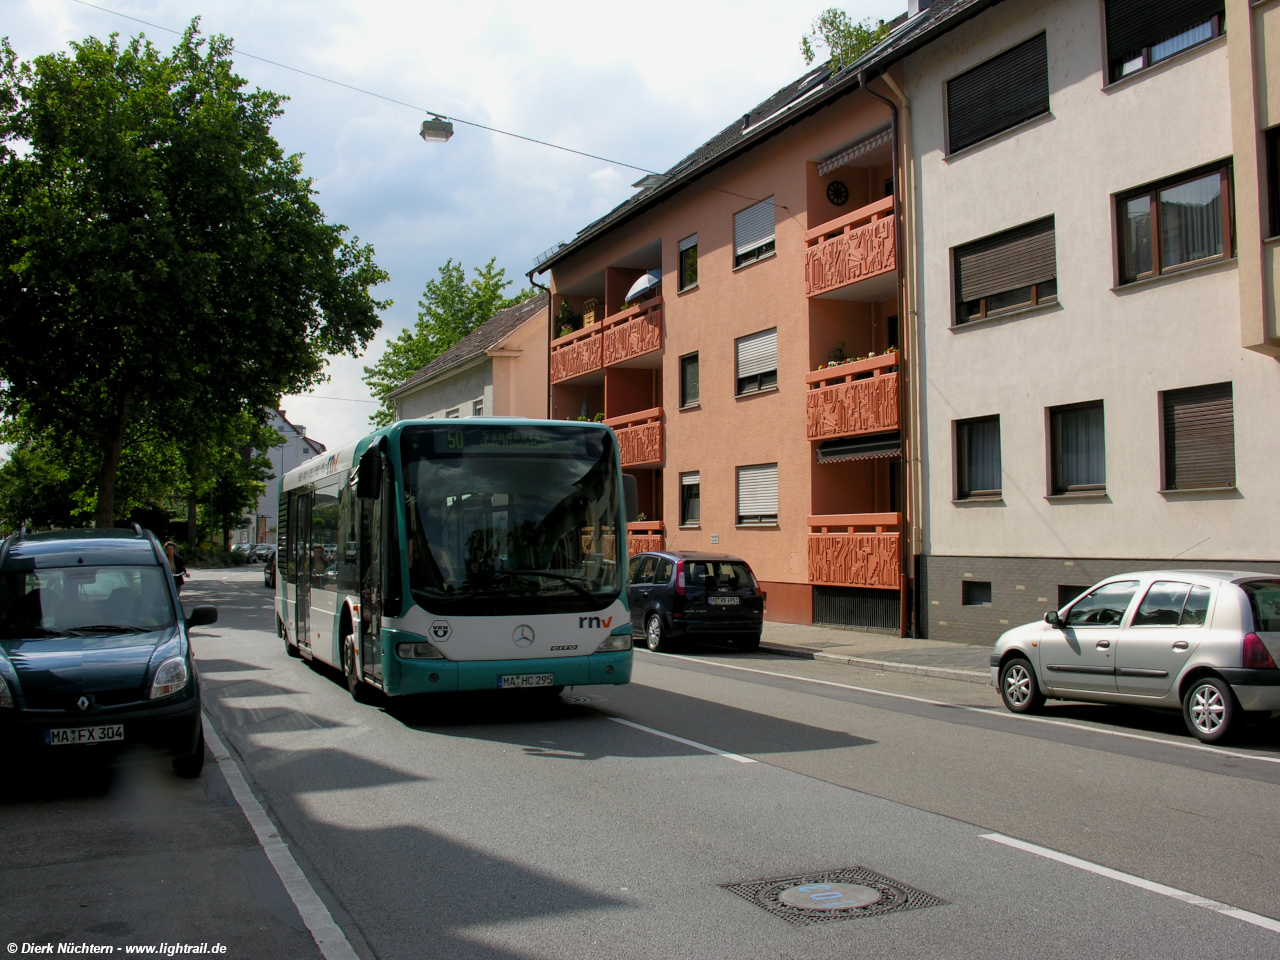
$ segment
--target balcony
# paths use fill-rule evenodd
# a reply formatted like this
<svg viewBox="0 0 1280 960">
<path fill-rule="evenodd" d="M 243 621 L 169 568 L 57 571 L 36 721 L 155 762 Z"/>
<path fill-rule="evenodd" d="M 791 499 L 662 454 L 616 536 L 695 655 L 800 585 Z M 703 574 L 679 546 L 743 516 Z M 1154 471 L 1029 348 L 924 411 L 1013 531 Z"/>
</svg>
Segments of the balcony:
<svg viewBox="0 0 1280 960">
<path fill-rule="evenodd" d="M 820 226 L 806 233 L 805 282 L 806 296 L 869 302 L 887 299 L 896 293 L 896 223 L 893 198 L 887 197 Z"/>
<path fill-rule="evenodd" d="M 643 521 L 627 523 L 628 556 L 634 556 L 640 553 L 662 550 L 664 545 L 664 525 L 662 521 Z"/>
<path fill-rule="evenodd" d="M 808 557 L 808 580 L 811 585 L 889 589 L 899 589 L 901 584 L 901 513 L 880 513 L 815 516 L 809 516 Z"/>
<path fill-rule="evenodd" d="M 662 407 L 657 407 L 604 421 L 606 425 L 614 429 L 618 441 L 622 467 L 657 466 L 664 460 L 662 416 Z"/>
<path fill-rule="evenodd" d="M 897 430 L 900 426 L 898 369 L 900 358 L 896 352 L 855 362 L 841 364 L 809 373 L 806 377 L 806 432 L 808 440 L 822 440 Z"/>
<path fill-rule="evenodd" d="M 615 365 L 642 366 L 660 364 L 660 358 L 653 358 L 646 364 L 645 356 L 663 348 L 663 303 L 661 297 L 656 297 L 606 318 L 603 322 L 586 326 L 565 336 L 552 340 L 550 347 L 550 382 L 556 383 L 574 379 Z"/>
</svg>

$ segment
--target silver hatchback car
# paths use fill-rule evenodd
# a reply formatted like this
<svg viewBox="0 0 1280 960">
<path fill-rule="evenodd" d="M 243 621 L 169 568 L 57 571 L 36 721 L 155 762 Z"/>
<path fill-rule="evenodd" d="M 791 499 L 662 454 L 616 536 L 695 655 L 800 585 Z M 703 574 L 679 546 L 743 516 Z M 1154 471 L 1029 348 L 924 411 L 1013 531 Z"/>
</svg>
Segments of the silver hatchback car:
<svg viewBox="0 0 1280 960">
<path fill-rule="evenodd" d="M 1035 712 L 1047 698 L 1181 708 L 1188 731 L 1203 742 L 1214 743 L 1229 737 L 1242 711 L 1280 712 L 1280 578 L 1267 574 L 1208 570 L 1163 570 L 1131 573 L 1107 578 L 1060 610 L 1047 612 L 1042 620 L 1007 630 L 998 640 L 990 660 L 992 680 L 1008 709 L 1017 713 Z"/>
</svg>

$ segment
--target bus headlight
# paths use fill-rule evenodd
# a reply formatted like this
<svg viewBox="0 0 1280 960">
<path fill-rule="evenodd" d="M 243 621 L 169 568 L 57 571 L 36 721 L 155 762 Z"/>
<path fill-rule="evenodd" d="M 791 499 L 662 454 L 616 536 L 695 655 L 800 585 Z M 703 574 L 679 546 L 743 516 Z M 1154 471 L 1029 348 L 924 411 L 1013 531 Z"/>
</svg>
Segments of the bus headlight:
<svg viewBox="0 0 1280 960">
<path fill-rule="evenodd" d="M 420 641 L 418 642 L 405 642 L 397 643 L 395 647 L 397 656 L 403 659 L 444 659 L 443 654 L 429 642 Z"/>
<path fill-rule="evenodd" d="M 612 635 L 606 638 L 597 649 L 595 653 L 608 652 L 613 652 L 630 650 L 632 647 L 632 639 L 629 632 L 621 635 Z"/>
<path fill-rule="evenodd" d="M 185 687 L 189 678 L 187 667 L 184 658 L 180 656 L 171 658 L 163 662 L 157 669 L 150 694 L 151 699 L 161 698 L 174 694 Z"/>
</svg>

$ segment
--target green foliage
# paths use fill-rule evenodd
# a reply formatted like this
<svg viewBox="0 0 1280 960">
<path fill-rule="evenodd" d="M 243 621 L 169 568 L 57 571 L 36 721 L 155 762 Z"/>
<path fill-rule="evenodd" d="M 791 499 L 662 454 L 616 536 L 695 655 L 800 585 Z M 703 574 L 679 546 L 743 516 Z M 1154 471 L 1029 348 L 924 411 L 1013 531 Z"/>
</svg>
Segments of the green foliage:
<svg viewBox="0 0 1280 960">
<path fill-rule="evenodd" d="M 123 513 L 115 488 L 123 479 L 125 448 L 152 443 L 171 462 L 171 444 L 186 446 L 244 411 L 270 409 L 281 394 L 302 391 L 322 380 L 326 356 L 363 349 L 381 323 L 371 289 L 386 279 L 369 246 L 345 239 L 346 227 L 326 223 L 297 156 L 286 156 L 269 132 L 284 99 L 264 90 L 249 91 L 232 69 L 232 40 L 221 36 L 203 39 L 195 20 L 168 56 L 139 36 L 126 43 L 90 39 L 22 64 L 6 41 L 0 41 L 0 413 L 23 418 L 32 437 L 82 438 L 83 446 L 58 458 L 92 494 L 95 521 L 106 526 Z"/>
<path fill-rule="evenodd" d="M 833 69 L 840 69 L 854 62 L 888 35 L 889 29 L 883 20 L 874 23 L 869 17 L 859 22 L 853 21 L 847 13 L 837 8 L 828 8 L 813 21 L 810 32 L 801 38 L 801 51 L 806 64 L 813 64 L 819 49 L 826 48 L 829 52 L 829 58 Z"/>
<path fill-rule="evenodd" d="M 384 426 L 395 421 L 395 409 L 387 395 L 403 384 L 413 375 L 499 311 L 524 301 L 535 294 L 533 289 L 520 290 L 514 297 L 504 298 L 503 291 L 513 282 L 505 279 L 505 268 L 495 268 L 496 258 L 492 258 L 483 268 L 473 268 L 475 276 L 468 282 L 464 266 L 450 259 L 439 268 L 439 277 L 426 283 L 415 325 L 402 331 L 389 345 L 375 364 L 364 368 L 364 380 L 381 406 L 370 418 L 375 426 Z"/>
</svg>

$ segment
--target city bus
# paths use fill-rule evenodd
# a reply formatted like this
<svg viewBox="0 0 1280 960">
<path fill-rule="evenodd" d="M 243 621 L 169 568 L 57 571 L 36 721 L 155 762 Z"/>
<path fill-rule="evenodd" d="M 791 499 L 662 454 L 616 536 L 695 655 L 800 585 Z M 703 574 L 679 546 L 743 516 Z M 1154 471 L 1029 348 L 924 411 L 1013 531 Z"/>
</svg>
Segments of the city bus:
<svg viewBox="0 0 1280 960">
<path fill-rule="evenodd" d="M 635 514 L 635 481 L 622 473 L 615 435 L 600 423 L 491 418 L 401 421 L 299 466 L 280 479 L 275 608 L 278 632 L 291 655 L 318 660 L 340 670 L 353 697 L 365 701 L 375 689 L 389 696 L 492 689 L 561 691 L 568 686 L 629 683 L 632 664 L 631 622 L 627 604 L 626 518 Z"/>
</svg>

